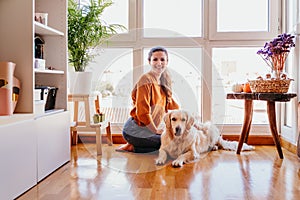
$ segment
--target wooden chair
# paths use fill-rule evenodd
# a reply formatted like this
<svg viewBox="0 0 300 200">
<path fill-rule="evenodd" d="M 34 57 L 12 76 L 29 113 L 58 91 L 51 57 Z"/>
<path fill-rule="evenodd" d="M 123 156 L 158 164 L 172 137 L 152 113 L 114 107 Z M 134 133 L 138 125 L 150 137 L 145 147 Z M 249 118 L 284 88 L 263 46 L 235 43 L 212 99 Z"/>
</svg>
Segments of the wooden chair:
<svg viewBox="0 0 300 200">
<path fill-rule="evenodd" d="M 96 109 L 95 112 L 100 109 L 99 100 L 99 99 L 98 95 L 94 96 L 93 96 L 86 94 L 80 95 L 82 94 L 69 94 L 68 97 L 68 101 L 70 102 L 74 102 L 74 112 L 73 121 L 70 126 L 71 144 L 75 145 L 78 141 L 78 132 L 95 132 L 96 134 L 96 141 L 97 155 L 101 155 L 102 153 L 102 130 L 106 130 L 107 137 L 107 141 L 108 145 L 112 145 L 112 139 L 110 121 L 108 120 L 102 121 L 104 122 L 94 123 L 92 122 L 90 116 L 90 98 L 95 98 L 96 96 L 95 105 Z M 78 116 L 79 102 L 83 102 L 84 104 L 84 109 L 85 121 L 80 121 L 78 120 Z"/>
<path fill-rule="evenodd" d="M 70 128 L 70 136 L 71 140 L 70 141 L 71 145 L 77 145 L 78 141 L 77 126 L 77 122 L 73 121 L 72 123 L 71 121 Z"/>
</svg>

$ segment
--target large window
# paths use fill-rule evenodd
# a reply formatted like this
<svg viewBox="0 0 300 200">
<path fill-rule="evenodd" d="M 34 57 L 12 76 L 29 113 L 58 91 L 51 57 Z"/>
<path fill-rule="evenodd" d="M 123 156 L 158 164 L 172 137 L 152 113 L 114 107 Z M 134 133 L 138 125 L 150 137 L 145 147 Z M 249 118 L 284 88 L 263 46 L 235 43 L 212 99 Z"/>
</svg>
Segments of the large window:
<svg viewBox="0 0 300 200">
<path fill-rule="evenodd" d="M 202 7 L 202 2 L 199 0 L 184 0 L 186 1 L 178 0 L 147 0 L 143 2 L 143 20 L 144 36 L 148 37 L 202 37 L 202 20 L 203 16 Z M 190 25 L 192 21 L 193 25 Z"/>
<path fill-rule="evenodd" d="M 102 75 L 95 82 L 97 90 L 101 90 L 103 94 L 103 101 L 107 106 L 116 107 L 122 106 L 131 107 L 130 91 L 140 75 L 149 69 L 146 54 L 151 47 L 159 45 L 168 48 L 170 56 L 169 69 L 172 75 L 174 84 L 174 96 L 183 108 L 198 114 L 202 120 L 211 120 L 228 128 L 229 132 L 239 134 L 243 118 L 243 101 L 226 100 L 225 94 L 231 91 L 232 83 L 243 83 L 260 75 L 268 74 L 268 67 L 256 53 L 265 43 L 282 31 L 280 0 L 189 0 L 185 1 L 177 0 L 145 0 L 137 1 L 125 0 L 121 3 L 115 0 L 120 7 L 113 12 L 114 8 L 104 17 L 109 21 L 125 24 L 129 31 L 123 32 L 120 40 L 111 40 L 92 65 L 93 69 Z M 254 104 L 253 130 L 265 134 L 268 128 L 267 123 L 266 105 L 262 101 Z M 103 91 L 103 87 L 108 81 L 113 86 L 110 91 Z M 291 120 L 287 117 L 285 122 L 289 124 Z M 292 109 L 287 106 L 286 113 Z M 257 127 L 266 127 L 266 129 L 254 128 Z M 127 7 L 128 13 L 123 9 Z M 113 103 L 114 99 L 119 103 Z"/>
</svg>

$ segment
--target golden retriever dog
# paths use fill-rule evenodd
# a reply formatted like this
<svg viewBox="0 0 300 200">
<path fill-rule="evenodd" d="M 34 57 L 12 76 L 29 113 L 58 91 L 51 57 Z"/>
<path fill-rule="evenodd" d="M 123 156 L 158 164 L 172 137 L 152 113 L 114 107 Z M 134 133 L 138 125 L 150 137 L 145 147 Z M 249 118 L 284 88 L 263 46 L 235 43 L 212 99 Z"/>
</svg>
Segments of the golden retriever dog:
<svg viewBox="0 0 300 200">
<path fill-rule="evenodd" d="M 163 165 L 167 161 L 168 157 L 175 159 L 172 163 L 172 167 L 181 167 L 185 163 L 191 162 L 196 160 L 196 159 L 200 158 L 200 154 L 206 152 L 220 148 L 227 150 L 237 150 L 238 141 L 227 141 L 223 139 L 217 127 L 210 122 L 202 123 L 197 123 L 195 117 L 191 116 L 187 111 L 179 110 L 173 110 L 164 116 L 165 129 L 161 136 L 161 146 L 159 150 L 159 154 L 156 160 L 156 165 Z M 244 142 L 242 150 L 253 150 L 255 147 L 245 144 Z"/>
</svg>

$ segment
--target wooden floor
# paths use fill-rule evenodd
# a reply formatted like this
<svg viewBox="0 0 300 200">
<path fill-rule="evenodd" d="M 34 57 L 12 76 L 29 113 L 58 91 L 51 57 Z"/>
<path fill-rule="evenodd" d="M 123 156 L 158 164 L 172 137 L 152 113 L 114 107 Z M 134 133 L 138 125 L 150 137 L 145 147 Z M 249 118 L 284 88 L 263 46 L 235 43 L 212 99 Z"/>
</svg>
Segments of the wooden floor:
<svg viewBox="0 0 300 200">
<path fill-rule="evenodd" d="M 115 152 L 115 146 L 110 147 L 105 144 L 103 148 L 104 152 L 102 156 L 95 156 L 96 151 L 95 144 L 80 144 L 72 147 L 72 157 L 70 162 L 63 166 L 26 193 L 19 197 L 18 200 L 62 200 L 73 199 L 96 200 L 96 199 L 107 200 L 115 199 L 122 200 L 129 200 L 133 199 L 142 200 L 172 200 L 176 199 L 181 200 L 189 199 L 210 200 L 234 199 L 263 200 L 295 200 L 300 199 L 300 162 L 295 155 L 283 149 L 285 158 L 283 160 L 279 159 L 277 152 L 274 146 L 256 146 L 255 151 L 249 152 L 242 152 L 240 156 L 233 152 L 220 150 L 205 154 L 196 162 L 184 165 L 182 168 L 171 168 L 170 161 L 164 166 L 155 166 L 154 160 L 158 154 L 139 154 Z"/>
</svg>

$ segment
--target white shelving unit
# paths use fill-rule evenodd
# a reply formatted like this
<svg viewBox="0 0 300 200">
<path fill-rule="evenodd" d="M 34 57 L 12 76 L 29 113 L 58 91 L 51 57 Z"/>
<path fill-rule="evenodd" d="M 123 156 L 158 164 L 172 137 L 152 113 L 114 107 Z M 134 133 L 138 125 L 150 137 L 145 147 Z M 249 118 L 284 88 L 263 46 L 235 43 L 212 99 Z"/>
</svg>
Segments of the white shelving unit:
<svg viewBox="0 0 300 200">
<path fill-rule="evenodd" d="M 13 199 L 32 187 L 62 165 L 70 160 L 70 148 L 69 127 L 70 117 L 67 108 L 67 0 L 0 0 L 0 61 L 10 61 L 16 63 L 15 73 L 13 74 L 21 81 L 21 87 L 18 101 L 15 112 L 12 116 L 0 116 L 0 135 L 3 142 L 0 144 L 0 158 L 1 162 L 6 164 L 1 168 L 0 191 L 0 199 Z M 55 109 L 48 111 L 43 114 L 39 114 L 35 113 L 34 93 L 35 85 L 51 86 L 58 88 L 56 98 Z M 38 70 L 34 68 L 34 38 L 37 34 L 45 40 L 44 51 L 46 63 L 46 70 Z M 48 13 L 48 26 L 35 21 L 34 20 L 35 13 Z M 55 70 L 48 70 L 48 66 L 54 69 Z"/>
</svg>

